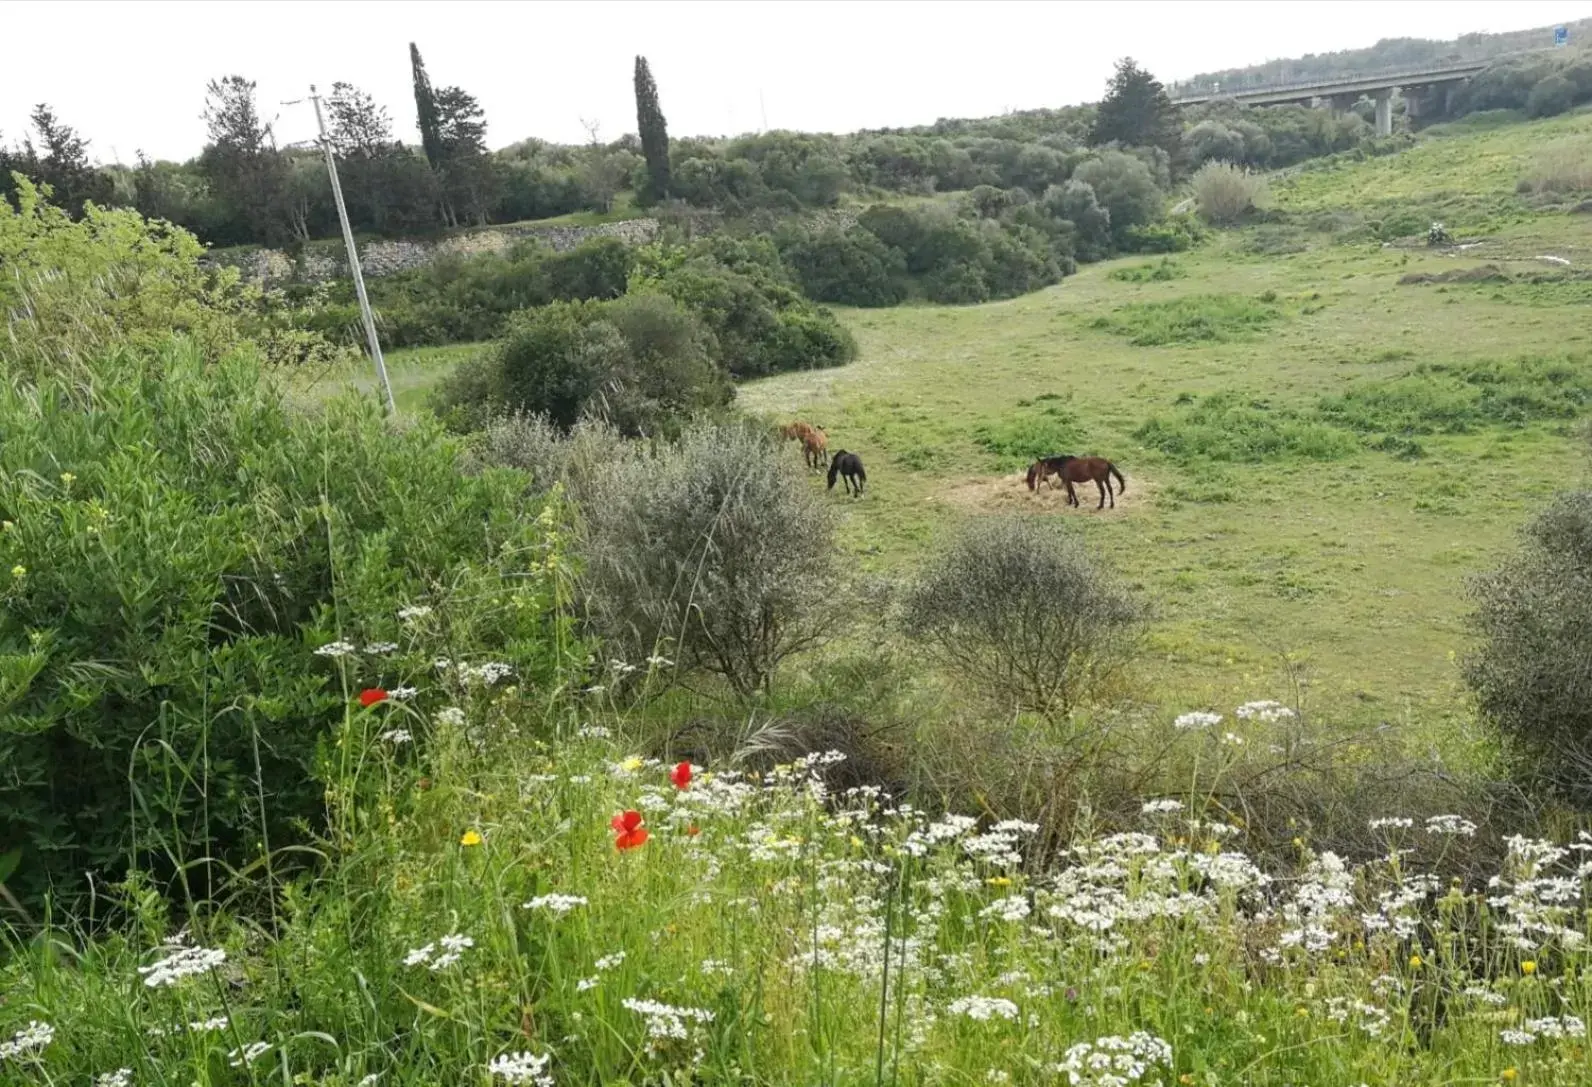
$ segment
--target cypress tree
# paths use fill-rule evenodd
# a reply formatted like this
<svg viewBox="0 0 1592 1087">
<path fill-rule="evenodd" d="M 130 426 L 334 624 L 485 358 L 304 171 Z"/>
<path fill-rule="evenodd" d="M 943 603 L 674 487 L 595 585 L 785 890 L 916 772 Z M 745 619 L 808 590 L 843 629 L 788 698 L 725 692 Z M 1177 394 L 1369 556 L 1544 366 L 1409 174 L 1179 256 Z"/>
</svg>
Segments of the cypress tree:
<svg viewBox="0 0 1592 1087">
<path fill-rule="evenodd" d="M 410 50 L 418 125 L 424 152 L 430 166 L 435 170 L 443 165 L 446 155 L 441 137 L 436 99 L 416 43 L 410 42 Z"/>
<path fill-rule="evenodd" d="M 668 198 L 671 188 L 669 154 L 666 122 L 658 101 L 657 88 L 646 59 L 638 55 L 635 59 L 634 82 L 639 134 L 648 174 L 647 192 L 643 194 L 650 203 Z"/>
</svg>

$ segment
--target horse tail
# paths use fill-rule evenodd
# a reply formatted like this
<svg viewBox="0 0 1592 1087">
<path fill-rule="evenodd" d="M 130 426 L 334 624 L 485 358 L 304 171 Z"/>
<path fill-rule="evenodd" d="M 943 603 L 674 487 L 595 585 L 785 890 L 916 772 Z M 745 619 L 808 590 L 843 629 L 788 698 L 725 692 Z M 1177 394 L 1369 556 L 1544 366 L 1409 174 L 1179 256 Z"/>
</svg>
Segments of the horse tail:
<svg viewBox="0 0 1592 1087">
<path fill-rule="evenodd" d="M 844 454 L 843 450 L 836 453 L 831 462 L 827 476 L 827 485 L 829 489 L 833 488 L 839 475 L 841 458 Z"/>
<path fill-rule="evenodd" d="M 861 481 L 865 482 L 867 478 L 863 464 L 860 457 L 854 457 L 853 462 L 855 466 L 857 478 Z"/>
<path fill-rule="evenodd" d="M 1108 473 L 1116 478 L 1118 485 L 1118 494 L 1125 494 L 1125 479 L 1118 469 L 1111 462 L 1107 462 Z"/>
</svg>

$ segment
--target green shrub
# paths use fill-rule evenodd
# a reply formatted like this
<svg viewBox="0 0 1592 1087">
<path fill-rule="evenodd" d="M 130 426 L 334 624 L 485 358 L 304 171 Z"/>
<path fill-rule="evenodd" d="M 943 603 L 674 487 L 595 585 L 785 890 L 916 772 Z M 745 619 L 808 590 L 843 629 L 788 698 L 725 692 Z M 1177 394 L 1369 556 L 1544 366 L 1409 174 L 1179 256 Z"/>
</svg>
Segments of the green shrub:
<svg viewBox="0 0 1592 1087">
<path fill-rule="evenodd" d="M 1126 304 L 1091 322 L 1091 327 L 1127 337 L 1135 346 L 1155 346 L 1186 343 L 1221 343 L 1245 338 L 1275 323 L 1282 316 L 1276 306 L 1234 294 L 1202 294 L 1164 301 Z"/>
<path fill-rule="evenodd" d="M 1424 366 L 1395 379 L 1358 384 L 1340 395 L 1322 398 L 1316 410 L 1323 419 L 1362 432 L 1403 436 L 1465 432 L 1485 425 L 1518 425 L 1537 420 L 1579 418 L 1592 404 L 1592 368 L 1576 360 L 1529 357 L 1513 361 Z"/>
<path fill-rule="evenodd" d="M 1256 401 L 1245 401 L 1230 392 L 1211 395 L 1170 418 L 1160 417 L 1149 420 L 1134 433 L 1139 440 L 1188 465 L 1206 461 L 1231 462 L 1254 462 L 1293 457 L 1311 460 L 1334 460 L 1354 453 L 1357 442 L 1342 429 L 1304 418 L 1290 412 L 1276 411 Z"/>
<path fill-rule="evenodd" d="M 1187 271 L 1179 264 L 1167 257 L 1156 262 L 1117 268 L 1108 273 L 1107 279 L 1136 283 L 1168 281 L 1187 277 Z"/>
<path fill-rule="evenodd" d="M 734 394 L 727 375 L 714 359 L 712 334 L 687 310 L 665 294 L 645 290 L 607 302 L 557 302 L 518 314 L 492 352 L 477 362 L 460 366 L 439 385 L 435 403 L 439 413 L 465 425 L 480 425 L 497 412 L 541 414 L 566 431 L 585 414 L 603 416 L 626 435 L 668 432 L 690 415 L 727 404 Z"/>
<path fill-rule="evenodd" d="M 865 307 L 893 306 L 901 302 L 907 295 L 905 255 L 900 250 L 887 245 L 867 229 L 854 228 L 844 231 L 833 229 L 810 235 L 784 249 L 782 256 L 795 273 L 805 293 L 813 300 Z"/>
<path fill-rule="evenodd" d="M 618 238 L 604 237 L 588 241 L 566 252 L 551 254 L 541 260 L 539 271 L 547 300 L 612 299 L 624 294 L 634 259 L 633 248 Z"/>
<path fill-rule="evenodd" d="M 1132 154 L 1120 151 L 1104 150 L 1097 158 L 1081 163 L 1073 173 L 1072 180 L 1089 185 L 1103 208 L 1108 212 L 1112 237 L 1118 247 L 1127 249 L 1131 230 L 1148 226 L 1160 216 L 1165 198 L 1157 184 L 1154 172 L 1144 161 Z"/>
<path fill-rule="evenodd" d="M 398 687 L 431 665 L 411 655 L 399 608 L 434 604 L 459 659 L 485 653 L 510 663 L 528 684 L 551 675 L 555 639 L 544 636 L 549 585 L 517 473 L 460 476 L 457 452 L 431 425 L 392 428 L 372 401 L 339 400 L 318 417 L 288 410 L 247 354 L 213 360 L 184 342 L 154 352 L 124 349 L 86 362 L 83 370 L 0 384 L 0 554 L 6 570 L 0 641 L 0 841 L 24 848 L 20 872 L 6 883 L 35 904 L 47 890 L 75 900 L 91 871 L 101 890 L 132 865 L 173 881 L 174 894 L 205 895 L 225 873 L 302 840 L 305 821 L 316 825 L 327 787 L 327 761 L 355 755 L 349 698 L 363 686 Z M 391 656 L 365 652 L 334 660 L 314 653 L 332 641 L 398 643 Z"/>
<path fill-rule="evenodd" d="M 1584 810 L 1592 803 L 1592 705 L 1586 697 L 1586 686 L 1592 671 L 1592 525 L 1592 492 L 1564 493 L 1529 525 L 1519 550 L 1499 569 L 1472 582 L 1470 592 L 1477 609 L 1472 620 L 1482 642 L 1464 663 L 1464 676 L 1476 697 L 1479 709 L 1502 733 L 1517 772 L 1528 787 L 1548 791 Z"/>
<path fill-rule="evenodd" d="M 1562 74 L 1553 74 L 1541 80 L 1532 87 L 1526 102 L 1527 114 L 1532 117 L 1550 117 L 1566 112 L 1576 103 L 1578 89 Z"/>
<path fill-rule="evenodd" d="M 1003 471 L 1028 465 L 1042 456 L 1084 452 L 1079 448 L 1080 432 L 1073 412 L 1064 407 L 1048 407 L 1036 413 L 1026 413 L 997 422 L 982 424 L 973 430 L 973 438 L 977 445 L 994 456 Z"/>
<path fill-rule="evenodd" d="M 127 210 L 106 211 L 89 205 L 80 221 L 48 203 L 27 179 L 17 175 L 16 206 L 0 199 L 0 317 L 6 320 L 4 357 L 11 374 L 50 372 L 64 366 L 81 364 L 118 344 L 149 346 L 161 343 L 174 332 L 186 333 L 207 352 L 216 356 L 240 341 L 240 321 L 258 295 L 241 285 L 235 268 L 208 274 L 198 266 L 204 249 L 190 233 Z"/>
<path fill-rule="evenodd" d="M 902 619 L 905 631 L 962 681 L 997 705 L 1064 715 L 1093 694 L 1127 662 L 1144 610 L 1098 568 L 1074 537 L 1034 519 L 1001 518 L 976 520 L 929 564 L 905 596 Z"/>
</svg>

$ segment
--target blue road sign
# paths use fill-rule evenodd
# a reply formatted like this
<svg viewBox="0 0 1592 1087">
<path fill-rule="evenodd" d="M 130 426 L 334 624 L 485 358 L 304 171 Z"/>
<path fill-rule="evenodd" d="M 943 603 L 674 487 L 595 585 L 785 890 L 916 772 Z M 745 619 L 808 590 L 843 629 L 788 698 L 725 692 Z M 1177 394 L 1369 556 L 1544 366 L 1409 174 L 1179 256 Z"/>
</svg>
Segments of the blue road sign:
<svg viewBox="0 0 1592 1087">
<path fill-rule="evenodd" d="M 1556 47 L 1561 47 L 1567 45 L 1568 39 L 1568 28 L 1565 26 L 1559 26 L 1554 29 L 1554 43 Z"/>
</svg>

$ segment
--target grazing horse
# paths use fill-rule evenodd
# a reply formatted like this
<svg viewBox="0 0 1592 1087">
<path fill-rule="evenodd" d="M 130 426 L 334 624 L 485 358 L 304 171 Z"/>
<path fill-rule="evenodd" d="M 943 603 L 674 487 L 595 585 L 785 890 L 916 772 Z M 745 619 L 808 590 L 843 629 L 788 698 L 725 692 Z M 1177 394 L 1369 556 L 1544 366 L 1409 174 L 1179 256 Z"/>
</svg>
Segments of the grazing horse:
<svg viewBox="0 0 1592 1087">
<path fill-rule="evenodd" d="M 1080 506 L 1073 484 L 1094 481 L 1101 496 L 1097 509 L 1104 507 L 1109 496 L 1112 509 L 1116 493 L 1125 493 L 1125 479 L 1112 463 L 1102 457 L 1059 455 L 1042 458 L 1031 465 L 1026 476 L 1026 484 L 1031 491 L 1036 489 L 1038 484 L 1055 475 L 1065 483 L 1068 494 L 1068 505 Z M 1111 480 L 1114 475 L 1118 486 L 1116 492 L 1112 491 Z"/>
<path fill-rule="evenodd" d="M 809 468 L 822 469 L 826 459 L 827 438 L 822 429 L 802 421 L 798 421 L 780 426 L 780 433 L 783 439 L 797 439 L 802 443 L 805 462 Z"/>
<path fill-rule="evenodd" d="M 828 473 L 828 489 L 832 490 L 838 477 L 844 477 L 848 493 L 853 493 L 857 496 L 863 495 L 863 486 L 866 480 L 866 474 L 860 457 L 856 454 L 841 450 L 836 452 L 831 462 Z"/>
</svg>

